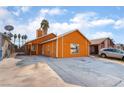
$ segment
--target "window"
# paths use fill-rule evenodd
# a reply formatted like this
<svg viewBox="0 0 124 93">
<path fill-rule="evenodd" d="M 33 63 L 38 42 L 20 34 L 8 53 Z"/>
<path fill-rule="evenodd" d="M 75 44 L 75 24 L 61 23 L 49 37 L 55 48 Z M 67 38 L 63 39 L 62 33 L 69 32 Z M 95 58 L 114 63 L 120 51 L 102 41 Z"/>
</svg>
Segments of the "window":
<svg viewBox="0 0 124 93">
<path fill-rule="evenodd" d="M 124 54 L 124 51 L 118 49 L 114 49 L 117 51 L 114 52 Z"/>
<path fill-rule="evenodd" d="M 104 51 L 113 52 L 113 49 L 104 49 Z"/>
<path fill-rule="evenodd" d="M 31 50 L 34 51 L 36 50 L 36 45 L 32 45 Z"/>
<path fill-rule="evenodd" d="M 71 53 L 72 54 L 80 53 L 79 52 L 79 44 L 73 43 L 71 45 L 70 43 Z"/>
<path fill-rule="evenodd" d="M 119 53 L 123 54 L 124 52 L 120 50 L 116 49 L 104 49 L 104 51 L 110 52 Z"/>
</svg>

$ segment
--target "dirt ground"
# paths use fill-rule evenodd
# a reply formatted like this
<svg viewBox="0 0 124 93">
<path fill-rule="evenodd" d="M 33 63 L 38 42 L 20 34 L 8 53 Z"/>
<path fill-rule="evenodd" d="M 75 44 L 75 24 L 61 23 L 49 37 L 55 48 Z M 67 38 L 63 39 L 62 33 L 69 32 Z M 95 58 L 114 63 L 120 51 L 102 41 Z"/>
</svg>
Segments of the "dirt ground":
<svg viewBox="0 0 124 93">
<path fill-rule="evenodd" d="M 11 58 L 5 59 L 1 62 L 0 67 L 0 86 L 3 87 L 73 87 L 77 85 L 73 85 L 65 83 L 49 66 L 45 63 L 43 62 L 39 62 L 35 64 L 28 65 L 26 66 L 20 67 L 15 64 L 20 61 L 21 61 L 20 59 Z"/>
</svg>

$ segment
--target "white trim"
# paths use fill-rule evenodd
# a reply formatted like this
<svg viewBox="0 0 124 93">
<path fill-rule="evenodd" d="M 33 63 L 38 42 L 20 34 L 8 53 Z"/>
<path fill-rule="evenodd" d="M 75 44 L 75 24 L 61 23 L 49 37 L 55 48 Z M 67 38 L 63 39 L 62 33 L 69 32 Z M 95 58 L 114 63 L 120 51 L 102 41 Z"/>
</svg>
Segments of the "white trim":
<svg viewBox="0 0 124 93">
<path fill-rule="evenodd" d="M 39 44 L 43 44 L 51 41 L 56 40 L 56 36 L 55 38 L 42 42 Z"/>
</svg>

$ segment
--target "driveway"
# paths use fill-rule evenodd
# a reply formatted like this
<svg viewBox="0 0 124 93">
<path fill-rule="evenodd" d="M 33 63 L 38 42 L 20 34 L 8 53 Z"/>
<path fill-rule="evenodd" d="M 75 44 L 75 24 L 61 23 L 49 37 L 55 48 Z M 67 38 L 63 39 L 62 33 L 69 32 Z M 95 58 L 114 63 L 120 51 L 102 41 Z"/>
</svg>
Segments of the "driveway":
<svg viewBox="0 0 124 93">
<path fill-rule="evenodd" d="M 30 65 L 28 64 L 33 64 L 40 61 L 46 62 L 63 80 L 68 83 L 82 86 L 91 87 L 101 87 L 101 86 L 105 87 L 109 87 L 124 86 L 124 65 L 120 64 L 113 63 L 105 60 L 100 60 L 97 58 L 90 57 L 74 58 L 70 58 L 58 59 L 52 58 L 41 56 L 31 56 L 24 62 L 23 60 L 23 63 L 19 63 L 16 65 L 21 64 L 23 64 L 20 66 Z M 20 56 L 17 58 L 26 59 L 28 58 L 24 56 Z"/>
<path fill-rule="evenodd" d="M 36 62 L 38 61 L 31 59 L 36 57 L 29 58 L 31 57 L 24 57 L 20 58 L 24 60 L 22 60 L 15 58 L 7 58 L 3 59 L 0 65 L 0 87 L 77 87 L 77 85 L 69 84 L 63 81 L 48 65 L 48 64 L 45 63 L 40 61 L 38 62 Z M 30 65 L 24 64 L 27 63 L 25 62 L 30 63 Z M 33 60 L 34 62 L 34 63 L 32 62 Z M 32 63 L 34 64 L 31 64 Z"/>
</svg>

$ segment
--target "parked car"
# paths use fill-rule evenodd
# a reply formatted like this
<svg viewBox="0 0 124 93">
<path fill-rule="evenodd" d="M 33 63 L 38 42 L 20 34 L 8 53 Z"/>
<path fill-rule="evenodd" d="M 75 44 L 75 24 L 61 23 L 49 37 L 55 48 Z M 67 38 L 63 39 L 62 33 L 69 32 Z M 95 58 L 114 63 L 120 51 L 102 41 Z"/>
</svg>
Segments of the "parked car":
<svg viewBox="0 0 124 93">
<path fill-rule="evenodd" d="M 111 48 L 104 48 L 99 51 L 99 55 L 104 58 L 107 57 L 118 58 L 124 60 L 124 51 L 122 50 Z"/>
</svg>

